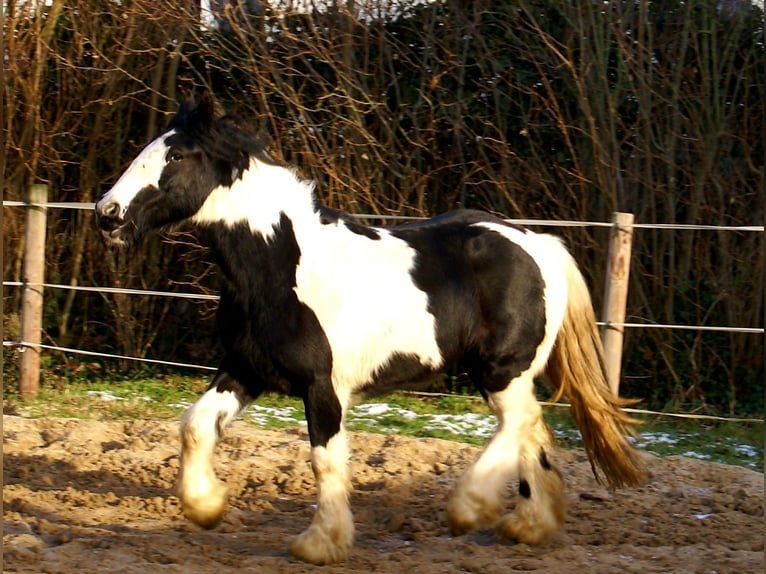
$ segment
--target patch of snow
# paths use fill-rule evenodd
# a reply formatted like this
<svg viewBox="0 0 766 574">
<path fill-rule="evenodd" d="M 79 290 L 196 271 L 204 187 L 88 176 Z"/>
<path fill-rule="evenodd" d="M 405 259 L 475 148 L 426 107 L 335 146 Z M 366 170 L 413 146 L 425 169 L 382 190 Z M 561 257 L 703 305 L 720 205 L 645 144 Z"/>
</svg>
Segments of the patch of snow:
<svg viewBox="0 0 766 574">
<path fill-rule="evenodd" d="M 298 410 L 292 407 L 285 407 L 281 408 L 267 407 L 255 404 L 249 407 L 247 414 L 251 420 L 257 424 L 266 425 L 273 421 L 286 422 L 306 425 L 305 421 L 301 419 Z"/>
<path fill-rule="evenodd" d="M 698 453 L 694 451 L 686 451 L 682 453 L 680 453 L 680 456 L 682 456 L 690 458 L 694 458 L 702 460 L 710 460 L 712 455 Z"/>
<path fill-rule="evenodd" d="M 466 414 L 454 415 L 445 414 L 443 415 L 424 415 L 424 418 L 428 421 L 424 427 L 425 430 L 438 430 L 447 432 L 454 435 L 463 435 L 467 434 L 487 438 L 492 435 L 496 426 L 496 420 L 493 416 L 474 413 L 464 413 Z"/>
<path fill-rule="evenodd" d="M 645 441 L 649 444 L 655 444 L 659 443 L 663 444 L 674 445 L 678 444 L 680 440 L 677 436 L 673 436 L 664 432 L 647 432 L 639 434 L 639 441 Z"/>
<path fill-rule="evenodd" d="M 758 449 L 750 445 L 737 444 L 739 445 L 734 445 L 734 449 L 740 454 L 753 458 L 758 457 L 760 453 Z"/>
<path fill-rule="evenodd" d="M 90 396 L 97 396 L 102 400 L 106 402 L 119 401 L 125 400 L 124 398 L 114 395 L 106 391 L 86 391 L 86 394 Z"/>
<path fill-rule="evenodd" d="M 361 420 L 365 417 L 378 417 L 384 415 L 390 415 L 409 420 L 416 419 L 419 415 L 413 411 L 391 406 L 386 403 L 369 403 L 356 406 L 349 411 L 350 420 Z"/>
<path fill-rule="evenodd" d="M 193 404 L 187 401 L 180 401 L 182 402 L 172 403 L 166 406 L 173 408 L 181 409 L 185 410 L 189 408 L 189 407 Z"/>
</svg>

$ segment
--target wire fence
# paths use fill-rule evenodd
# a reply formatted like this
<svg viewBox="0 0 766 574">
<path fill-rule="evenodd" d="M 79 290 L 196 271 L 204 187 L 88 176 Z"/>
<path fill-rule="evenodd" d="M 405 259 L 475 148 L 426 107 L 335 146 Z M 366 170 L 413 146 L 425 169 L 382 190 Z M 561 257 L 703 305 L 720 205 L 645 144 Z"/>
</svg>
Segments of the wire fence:
<svg viewBox="0 0 766 574">
<path fill-rule="evenodd" d="M 149 364 L 159 364 L 170 367 L 195 369 L 205 371 L 216 371 L 217 367 L 130 356 L 30 342 L 22 340 L 12 341 L 3 340 L 3 347 L 16 348 L 20 353 L 30 348 L 115 360 L 126 360 Z M 220 296 L 214 295 L 96 286 L 68 285 L 49 283 L 28 283 L 21 281 L 3 281 L 3 287 L 60 289 L 87 292 L 128 294 L 138 296 L 154 296 L 204 300 L 218 300 Z M 693 325 L 619 322 L 600 322 L 596 325 L 623 328 L 648 329 L 666 329 L 754 334 L 764 334 L 764 328 L 728 326 Z M 751 232 L 764 232 L 764 226 L 730 226 L 675 224 L 648 224 L 634 223 L 622 226 L 637 229 L 722 231 Z M 614 227 L 614 222 L 523 219 L 507 219 L 508 222 L 519 225 L 549 227 Z M 31 207 L 59 209 L 93 210 L 95 204 L 84 202 L 51 202 L 41 203 L 3 200 L 3 207 Z M 721 417 L 705 415 L 660 412 L 640 409 L 625 409 L 631 412 L 651 415 L 739 422 L 755 422 L 764 423 L 763 419 Z M 368 220 L 403 221 L 421 220 L 421 217 L 387 215 L 355 214 L 350 217 Z M 542 403 L 548 406 L 569 406 L 564 403 Z M 416 393 L 424 396 L 436 394 L 430 393 Z"/>
<path fill-rule="evenodd" d="M 630 224 L 620 224 L 621 227 L 637 229 L 682 230 L 729 231 L 750 232 L 764 232 L 764 226 L 731 226 L 684 224 L 653 224 L 634 223 Z M 598 221 L 553 220 L 531 219 L 521 219 L 507 218 L 507 222 L 518 225 L 534 225 L 546 227 L 614 227 L 615 223 Z M 83 210 L 93 210 L 96 203 L 80 202 L 51 202 L 41 203 L 4 200 L 3 207 L 27 207 L 60 208 Z M 415 221 L 424 219 L 423 217 L 390 215 L 364 214 L 347 214 L 351 217 L 358 219 L 389 221 Z"/>
</svg>

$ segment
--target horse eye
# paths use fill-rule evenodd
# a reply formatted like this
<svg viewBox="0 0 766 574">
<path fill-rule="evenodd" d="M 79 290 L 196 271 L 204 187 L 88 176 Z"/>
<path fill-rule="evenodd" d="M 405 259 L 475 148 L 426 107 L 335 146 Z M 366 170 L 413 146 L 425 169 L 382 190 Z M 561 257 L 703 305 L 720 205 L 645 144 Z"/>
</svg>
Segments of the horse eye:
<svg viewBox="0 0 766 574">
<path fill-rule="evenodd" d="M 179 162 L 184 159 L 183 158 L 183 154 L 177 151 L 173 151 L 169 156 L 169 161 L 172 162 Z"/>
</svg>

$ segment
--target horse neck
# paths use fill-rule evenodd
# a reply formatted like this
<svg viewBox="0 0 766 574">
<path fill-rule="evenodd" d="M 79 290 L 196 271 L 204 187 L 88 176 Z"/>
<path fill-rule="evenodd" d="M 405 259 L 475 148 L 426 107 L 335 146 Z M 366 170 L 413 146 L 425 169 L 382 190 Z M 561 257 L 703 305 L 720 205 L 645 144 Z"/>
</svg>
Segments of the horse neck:
<svg viewBox="0 0 766 574">
<path fill-rule="evenodd" d="M 299 237 L 312 236 L 321 226 L 319 215 L 315 209 L 312 183 L 301 181 L 291 169 L 264 163 L 252 158 L 249 167 L 231 187 L 214 189 L 193 220 L 201 230 L 201 239 L 213 252 L 224 277 L 226 291 L 238 298 L 254 297 L 267 306 L 272 300 L 292 291 L 295 281 L 295 273 L 300 257 Z"/>
</svg>

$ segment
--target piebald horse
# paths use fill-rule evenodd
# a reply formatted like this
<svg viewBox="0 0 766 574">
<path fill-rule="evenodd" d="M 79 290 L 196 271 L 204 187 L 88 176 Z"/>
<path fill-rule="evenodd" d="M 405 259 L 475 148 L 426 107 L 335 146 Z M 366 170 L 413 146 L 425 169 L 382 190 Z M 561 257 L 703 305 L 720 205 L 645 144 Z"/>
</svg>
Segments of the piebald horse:
<svg viewBox="0 0 766 574">
<path fill-rule="evenodd" d="M 345 560 L 353 544 L 354 526 L 348 499 L 351 486 L 344 415 L 357 397 L 410 386 L 444 372 L 465 372 L 498 418 L 496 431 L 478 458 L 457 481 L 447 503 L 447 519 L 454 534 L 494 526 L 501 537 L 537 544 L 557 530 L 564 521 L 565 500 L 562 476 L 551 462 L 552 437 L 535 396 L 533 378 L 545 374 L 560 395 L 568 397 L 595 475 L 612 487 L 640 485 L 646 475 L 640 457 L 625 438 L 633 422 L 622 409 L 624 402 L 612 395 L 606 381 L 602 351 L 589 291 L 576 263 L 557 237 L 529 231 L 481 211 L 459 210 L 417 223 L 382 228 L 366 226 L 317 202 L 313 185 L 267 154 L 264 141 L 235 116 L 218 114 L 209 95 L 184 103 L 161 135 L 148 144 L 96 206 L 96 219 L 103 236 L 114 245 L 134 245 L 151 232 L 189 223 L 212 252 L 223 275 L 217 325 L 225 352 L 209 388 L 184 414 L 181 425 L 181 455 L 177 491 L 186 517 L 207 529 L 219 524 L 227 503 L 227 488 L 215 475 L 212 459 L 216 442 L 232 419 L 265 390 L 298 396 L 304 401 L 318 501 L 312 523 L 289 546 L 293 555 L 318 565 Z M 518 480 L 519 500 L 512 513 L 503 512 L 505 485 Z"/>
</svg>

